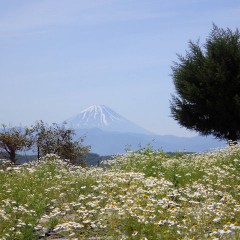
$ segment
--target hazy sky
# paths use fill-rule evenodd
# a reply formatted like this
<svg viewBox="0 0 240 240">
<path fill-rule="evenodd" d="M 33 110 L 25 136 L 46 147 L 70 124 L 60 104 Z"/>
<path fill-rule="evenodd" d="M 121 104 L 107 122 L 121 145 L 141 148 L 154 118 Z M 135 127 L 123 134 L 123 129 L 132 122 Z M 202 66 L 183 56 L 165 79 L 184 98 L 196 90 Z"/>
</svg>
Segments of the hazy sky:
<svg viewBox="0 0 240 240">
<path fill-rule="evenodd" d="M 171 67 L 177 59 L 176 53 L 184 54 L 188 47 L 189 40 L 204 42 L 214 23 L 220 27 L 234 29 L 239 28 L 240 18 L 240 0 L 234 0 L 20 0 L 0 0 L 0 7 L 0 100 L 0 123 L 16 125 L 20 123 L 24 125 L 31 125 L 37 120 L 42 120 L 50 123 L 55 122 L 60 122 L 79 113 L 84 109 L 95 104 L 103 104 L 111 108 L 128 119 L 151 131 L 161 135 L 170 134 L 185 136 L 193 134 L 178 125 L 170 116 L 169 102 L 174 91 L 171 75 Z"/>
</svg>

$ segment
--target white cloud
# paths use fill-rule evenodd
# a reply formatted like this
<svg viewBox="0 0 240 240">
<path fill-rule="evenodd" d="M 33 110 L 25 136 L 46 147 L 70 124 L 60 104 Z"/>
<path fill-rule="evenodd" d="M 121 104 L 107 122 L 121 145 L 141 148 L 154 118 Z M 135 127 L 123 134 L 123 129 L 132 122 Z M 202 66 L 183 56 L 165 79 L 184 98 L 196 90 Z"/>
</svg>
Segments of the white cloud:
<svg viewBox="0 0 240 240">
<path fill-rule="evenodd" d="M 67 26 L 71 24 L 86 25 L 93 25 L 111 22 L 127 21 L 132 20 L 139 20 L 169 17 L 174 16 L 175 12 L 169 12 L 161 13 L 152 9 L 151 4 L 149 8 L 145 9 L 145 4 L 140 5 L 138 1 L 127 2 L 127 4 L 119 0 L 93 0 L 89 1 L 81 0 L 44 0 L 27 3 L 23 1 L 21 7 L 16 8 L 12 7 L 11 10 L 6 12 L 0 16 L 0 34 L 4 35 L 25 33 L 29 31 L 41 30 L 47 27 L 60 26 Z"/>
<path fill-rule="evenodd" d="M 150 19 L 159 19 L 164 22 L 182 18 L 186 11 L 194 13 L 193 8 L 196 12 L 197 6 L 201 7 L 200 11 L 201 15 L 195 17 L 204 19 L 204 15 L 209 21 L 209 14 L 211 14 L 213 21 L 220 18 L 227 22 L 233 21 L 239 18 L 239 8 L 234 7 L 218 6 L 213 9 L 212 5 L 210 6 L 208 1 L 192 0 L 173 1 L 165 0 L 151 0 L 147 1 L 141 0 L 73 0 L 51 0 L 31 1 L 21 0 L 21 3 L 17 5 L 8 6 L 5 11 L 0 1 L 1 14 L 0 19 L 0 36 L 8 35 L 25 34 L 34 31 L 43 31 L 48 30 L 49 27 L 54 27 L 74 25 L 95 25 L 111 23 L 143 20 Z"/>
<path fill-rule="evenodd" d="M 72 0 L 44 0 L 40 1 L 22 4 L 22 6 L 16 9 L 12 8 L 12 10 L 4 13 L 0 18 L 0 33 L 18 33 L 22 31 L 30 30 L 34 30 L 49 26 L 64 25 L 70 24 L 75 22 L 86 12 L 93 8 L 95 8 L 104 4 L 106 4 L 110 1 L 104 0 L 99 1 L 95 0 L 90 1 Z"/>
</svg>

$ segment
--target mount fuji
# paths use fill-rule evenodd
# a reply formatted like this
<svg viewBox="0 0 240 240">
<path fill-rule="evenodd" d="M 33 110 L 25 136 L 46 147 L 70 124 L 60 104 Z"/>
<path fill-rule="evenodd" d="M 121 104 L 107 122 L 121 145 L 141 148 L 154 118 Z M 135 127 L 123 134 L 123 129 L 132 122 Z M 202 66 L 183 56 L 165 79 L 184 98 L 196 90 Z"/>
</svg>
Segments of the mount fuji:
<svg viewBox="0 0 240 240">
<path fill-rule="evenodd" d="M 75 129 L 92 129 L 97 128 L 104 131 L 108 131 L 122 133 L 124 132 L 127 133 L 152 134 L 152 133 L 132 122 L 128 120 L 114 111 L 108 107 L 103 105 L 94 105 L 82 111 L 77 115 L 70 118 L 66 120 L 67 124 L 67 126 L 72 128 Z"/>
<path fill-rule="evenodd" d="M 111 109 L 103 105 L 94 105 L 80 112 L 81 113 L 66 120 L 67 126 L 75 130 L 76 136 L 77 137 L 85 136 L 84 140 L 84 144 L 91 146 L 91 151 L 101 155 L 112 155 L 125 152 L 125 148 L 129 146 L 133 150 L 137 150 L 141 146 L 145 146 L 149 144 L 155 149 L 161 149 L 166 152 L 184 151 L 193 152 L 200 152 L 224 146 L 225 142 L 217 140 L 210 136 L 208 137 L 199 136 L 193 137 L 180 137 L 167 135 L 163 136 L 154 134 L 128 120 Z"/>
</svg>

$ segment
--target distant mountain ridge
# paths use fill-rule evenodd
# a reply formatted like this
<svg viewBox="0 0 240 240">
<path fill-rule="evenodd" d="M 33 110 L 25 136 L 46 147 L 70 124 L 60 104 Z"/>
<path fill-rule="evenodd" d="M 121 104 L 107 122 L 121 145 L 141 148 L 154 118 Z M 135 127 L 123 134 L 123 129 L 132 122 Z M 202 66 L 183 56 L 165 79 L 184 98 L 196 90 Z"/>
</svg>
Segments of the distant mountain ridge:
<svg viewBox="0 0 240 240">
<path fill-rule="evenodd" d="M 146 134 L 150 134 L 152 133 L 134 123 L 128 120 L 114 111 L 108 107 L 104 105 L 94 105 L 80 112 L 80 114 L 74 116 L 66 120 L 68 126 L 74 129 L 88 129 L 97 128 L 105 131 L 118 132 L 122 132 L 120 133 L 126 132 Z"/>
<path fill-rule="evenodd" d="M 77 115 L 66 120 L 67 126 L 74 129 L 77 137 L 85 136 L 84 144 L 92 146 L 90 151 L 101 155 L 109 155 L 125 153 L 125 148 L 129 146 L 132 150 L 136 150 L 143 146 L 150 144 L 155 149 L 160 149 L 166 152 L 186 151 L 187 152 L 199 152 L 212 150 L 226 145 L 225 141 L 220 141 L 211 136 L 205 137 L 201 136 L 191 137 L 163 136 L 154 134 L 123 117 L 111 109 L 103 105 L 94 105 L 82 111 Z"/>
<path fill-rule="evenodd" d="M 214 139 L 214 137 L 210 136 L 206 137 L 202 136 L 190 137 L 181 137 L 166 135 L 163 136 L 159 135 L 151 135 L 132 133 L 119 133 L 107 131 L 100 130 L 100 129 L 95 128 L 93 129 L 80 129 L 76 130 L 77 136 L 85 136 L 84 143 L 86 145 L 91 145 L 91 152 L 96 153 L 100 155 L 109 155 L 126 153 L 125 149 L 129 148 L 134 151 L 138 149 L 147 145 L 151 146 L 156 150 L 162 150 L 165 152 L 198 152 L 211 151 L 211 150 L 226 146 L 225 142 Z"/>
</svg>

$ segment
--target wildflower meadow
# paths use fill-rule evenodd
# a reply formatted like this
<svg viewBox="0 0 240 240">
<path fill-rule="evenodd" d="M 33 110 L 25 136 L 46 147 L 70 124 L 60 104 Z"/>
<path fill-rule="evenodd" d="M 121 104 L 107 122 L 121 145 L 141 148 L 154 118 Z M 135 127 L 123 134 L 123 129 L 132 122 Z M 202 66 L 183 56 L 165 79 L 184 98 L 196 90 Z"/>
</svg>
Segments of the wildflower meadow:
<svg viewBox="0 0 240 240">
<path fill-rule="evenodd" d="M 72 165 L 55 155 L 48 155 L 38 161 L 33 162 L 19 166 L 12 166 L 5 162 L 0 165 L 0 239 L 21 239 L 25 240 L 40 239 L 140 239 L 144 240 L 199 239 L 214 239 L 235 240 L 240 239 L 240 149 L 237 145 L 207 153 L 197 154 L 177 154 L 171 155 L 158 151 L 154 151 L 150 148 L 144 148 L 136 152 L 130 152 L 124 155 L 115 156 L 114 160 L 104 162 L 101 167 L 88 167 L 84 168 Z"/>
</svg>

